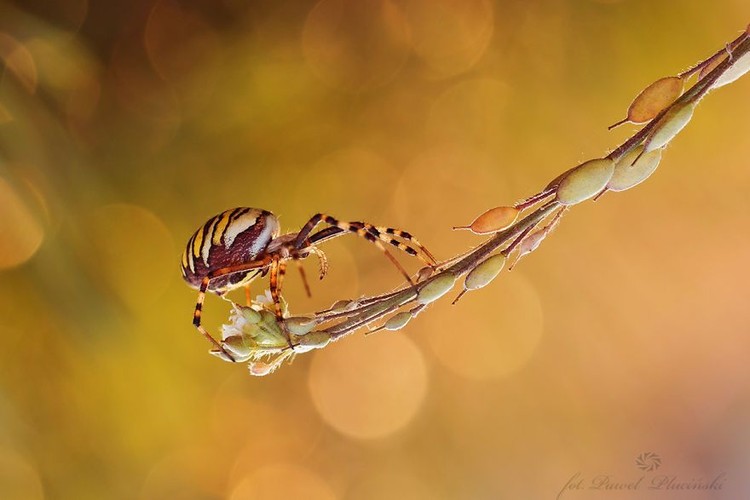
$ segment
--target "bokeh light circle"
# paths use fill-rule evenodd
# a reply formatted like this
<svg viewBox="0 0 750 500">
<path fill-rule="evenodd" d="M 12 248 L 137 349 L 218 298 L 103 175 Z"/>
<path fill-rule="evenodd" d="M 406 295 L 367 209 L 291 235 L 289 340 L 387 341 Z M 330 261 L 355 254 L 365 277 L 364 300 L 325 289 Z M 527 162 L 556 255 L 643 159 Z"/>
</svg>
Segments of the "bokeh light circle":
<svg viewBox="0 0 750 500">
<path fill-rule="evenodd" d="M 297 179 L 286 180 L 286 184 L 291 184 L 292 198 L 298 200 L 305 200 L 305 210 L 303 214 L 307 218 L 310 206 L 331 207 L 326 210 L 334 210 L 330 203 L 337 202 L 353 211 L 367 210 L 367 214 L 359 213 L 342 214 L 336 212 L 331 215 L 344 219 L 379 216 L 383 209 L 383 199 L 398 180 L 398 172 L 389 162 L 371 151 L 361 148 L 344 148 L 332 152 L 319 159 L 309 167 L 305 175 Z"/>
<path fill-rule="evenodd" d="M 475 148 L 453 143 L 448 143 L 426 150 L 416 158 L 403 173 L 394 190 L 392 206 L 395 220 L 405 228 L 413 228 L 415 219 L 419 220 L 419 234 L 436 235 L 445 234 L 446 229 L 453 225 L 469 224 L 479 213 L 490 207 L 486 204 L 492 200 L 506 200 L 512 196 L 504 181 L 502 168 L 498 168 L 497 160 Z M 426 237 L 419 237 L 423 243 L 430 240 Z M 469 200 L 478 200 L 476 204 Z"/>
<path fill-rule="evenodd" d="M 35 254 L 41 245 L 44 237 L 44 231 L 40 223 L 17 193 L 4 179 L 0 178 L 0 236 L 0 269 L 15 267 L 25 262 Z"/>
<path fill-rule="evenodd" d="M 453 372 L 470 379 L 487 379 L 507 376 L 525 365 L 534 353 L 541 339 L 543 323 L 542 308 L 536 290 L 522 274 L 515 270 L 511 272 L 503 272 L 488 286 L 480 290 L 468 293 L 453 307 L 436 307 L 423 317 L 429 340 L 439 361 Z"/>
<path fill-rule="evenodd" d="M 392 80 L 405 63 L 411 49 L 408 23 L 397 5 L 387 0 L 321 0 L 310 12 L 305 24 L 302 39 L 304 54 L 311 69 L 323 81 L 335 88 L 352 92 L 358 92 L 382 86 Z"/>
<path fill-rule="evenodd" d="M 156 462 L 147 475 L 142 486 L 140 496 L 141 500 L 156 500 L 167 499 L 176 500 L 196 498 L 217 498 L 223 489 L 225 482 L 225 473 L 224 466 L 211 448 L 194 446 L 176 449 Z"/>
<path fill-rule="evenodd" d="M 309 387 L 313 401 L 322 418 L 332 427 L 342 433 L 355 438 L 366 439 L 385 437 L 400 430 L 412 420 L 421 406 L 427 390 L 428 377 L 423 355 L 408 337 L 399 333 L 380 333 L 370 337 L 359 336 L 349 338 L 316 353 L 310 368 Z"/>
<path fill-rule="evenodd" d="M 28 48 L 18 40 L 6 33 L 0 32 L 0 58 L 3 61 L 5 69 L 14 75 L 30 94 L 35 92 L 38 82 L 38 72 L 36 64 L 32 55 Z"/>
<path fill-rule="evenodd" d="M 153 151 L 163 148 L 173 139 L 184 118 L 184 109 L 175 89 L 155 73 L 151 63 L 140 46 L 126 40 L 117 44 L 114 48 L 108 70 L 111 80 L 108 84 L 114 92 L 119 106 L 129 114 L 129 118 L 136 124 L 133 129 L 143 135 L 143 141 Z"/>
<path fill-rule="evenodd" d="M 511 95 L 511 89 L 505 82 L 491 78 L 477 78 L 457 83 L 440 95 L 433 105 L 428 121 L 429 130 L 436 140 L 460 141 L 469 144 L 475 144 L 489 149 L 497 146 L 499 140 L 507 131 L 506 115 L 505 111 Z"/>
<path fill-rule="evenodd" d="M 263 466 L 240 481 L 234 486 L 229 497 L 230 500 L 283 500 L 294 499 L 317 500 L 335 500 L 337 496 L 328 484 L 318 475 L 306 468 L 292 463 L 276 463 Z"/>
<path fill-rule="evenodd" d="M 398 463 L 388 465 L 381 470 L 370 471 L 360 482 L 356 483 L 348 490 L 349 498 L 355 498 L 361 500 L 401 499 L 418 500 L 433 500 L 441 497 L 433 479 L 424 480 L 409 472 L 408 464 Z"/>
<path fill-rule="evenodd" d="M 55 1 L 32 2 L 31 5 L 43 6 L 45 22 L 69 33 L 72 34 L 80 30 L 86 19 L 89 9 L 89 0 L 53 0 Z"/>
<path fill-rule="evenodd" d="M 490 43 L 494 27 L 493 7 L 489 0 L 410 0 L 405 9 L 412 31 L 414 50 L 425 62 L 436 77 L 452 76 L 466 71 L 475 65 L 484 53 Z"/>
<path fill-rule="evenodd" d="M 40 500 L 44 498 L 44 493 L 42 483 L 38 471 L 19 454 L 13 450 L 5 448 L 0 448 L 0 498 L 7 499 Z"/>
<path fill-rule="evenodd" d="M 175 251 L 174 243 L 170 232 L 163 222 L 154 214 L 145 208 L 128 204 L 111 204 L 96 209 L 89 218 L 87 229 L 92 247 L 93 258 L 97 260 L 103 278 L 112 291 L 130 308 L 135 309 L 150 305 L 161 296 L 170 282 L 178 273 L 179 256 Z"/>
<path fill-rule="evenodd" d="M 207 103 L 214 102 L 213 93 L 216 87 L 218 68 L 224 57 L 225 46 L 210 24 L 195 11 L 184 7 L 174 0 L 159 0 L 152 8 L 147 21 L 144 36 L 144 45 L 149 62 L 156 73 L 173 87 L 178 95 L 183 112 L 203 112 Z"/>
<path fill-rule="evenodd" d="M 173 0 L 159 0 L 153 5 L 146 24 L 144 38 L 144 46 L 149 59 L 156 72 L 165 80 L 174 81 L 201 69 L 201 65 L 219 52 L 220 47 L 215 35 L 207 23 L 198 16 L 182 8 L 179 3 Z"/>
<path fill-rule="evenodd" d="M 296 406 L 291 410 L 281 405 L 247 397 L 225 395 L 217 398 L 212 424 L 216 442 L 225 442 L 227 447 L 237 448 L 237 452 L 233 454 L 234 462 L 227 472 L 231 484 L 235 484 L 256 470 L 261 463 L 272 463 L 286 460 L 293 456 L 302 461 L 309 456 L 314 448 L 319 444 L 324 425 L 310 405 L 301 408 Z M 241 370 L 239 375 L 248 378 L 246 370 Z M 295 400 L 294 395 L 289 398 Z"/>
</svg>

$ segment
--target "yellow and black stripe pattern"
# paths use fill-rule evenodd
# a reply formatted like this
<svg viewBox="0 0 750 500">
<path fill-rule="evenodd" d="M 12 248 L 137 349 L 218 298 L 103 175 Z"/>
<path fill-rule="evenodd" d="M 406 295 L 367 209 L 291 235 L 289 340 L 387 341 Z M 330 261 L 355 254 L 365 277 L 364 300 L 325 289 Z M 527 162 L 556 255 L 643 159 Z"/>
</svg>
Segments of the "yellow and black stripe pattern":
<svg viewBox="0 0 750 500">
<path fill-rule="evenodd" d="M 199 291 L 193 316 L 193 325 L 215 347 L 211 352 L 228 361 L 236 361 L 222 344 L 212 337 L 201 323 L 204 300 L 208 291 L 221 295 L 235 288 L 246 285 L 255 277 L 270 272 L 270 289 L 278 318 L 282 319 L 281 291 L 287 260 L 301 260 L 314 253 L 321 259 L 321 278 L 325 275 L 326 259 L 316 244 L 347 233 L 354 233 L 372 243 L 389 259 L 409 283 L 413 284 L 410 275 L 388 250 L 386 244 L 394 246 L 410 255 L 417 256 L 432 268 L 437 264 L 431 253 L 409 233 L 395 228 L 375 226 L 365 222 L 343 222 L 324 214 L 315 214 L 298 233 L 291 233 L 279 239 L 279 220 L 269 211 L 245 207 L 241 207 L 223 212 L 211 218 L 198 228 L 189 240 L 182 255 L 181 268 L 183 277 L 188 284 Z M 332 226 L 312 234 L 313 228 L 322 222 Z"/>
<path fill-rule="evenodd" d="M 275 216 L 268 211 L 246 207 L 240 207 L 225 211 L 211 218 L 198 228 L 189 240 L 182 255 L 181 262 L 182 275 L 186 281 L 195 287 L 199 286 L 202 279 L 211 270 L 251 259 L 263 252 L 271 240 L 278 235 L 278 222 Z M 237 251 L 233 251 L 232 246 L 237 247 Z"/>
<path fill-rule="evenodd" d="M 302 229 L 299 234 L 296 244 L 301 245 L 307 236 L 318 223 L 323 222 L 347 232 L 352 232 L 373 243 L 380 241 L 392 245 L 410 255 L 415 256 L 430 266 L 437 264 L 434 256 L 415 238 L 409 232 L 394 228 L 377 226 L 364 222 L 346 222 L 340 221 L 329 215 L 319 213 L 312 217 Z M 407 242 L 397 240 L 389 236 L 395 236 Z"/>
</svg>

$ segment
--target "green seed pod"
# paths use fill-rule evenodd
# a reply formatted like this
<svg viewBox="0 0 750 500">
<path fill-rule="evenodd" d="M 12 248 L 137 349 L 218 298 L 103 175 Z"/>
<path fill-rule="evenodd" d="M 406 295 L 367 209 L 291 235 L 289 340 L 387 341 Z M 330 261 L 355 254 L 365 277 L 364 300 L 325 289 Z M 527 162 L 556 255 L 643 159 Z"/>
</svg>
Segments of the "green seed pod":
<svg viewBox="0 0 750 500">
<path fill-rule="evenodd" d="M 262 319 L 252 336 L 257 345 L 264 348 L 280 348 L 289 344 L 274 314 L 264 309 L 261 313 Z"/>
<path fill-rule="evenodd" d="M 435 278 L 418 291 L 417 302 L 421 304 L 428 304 L 436 300 L 448 292 L 454 286 L 456 278 L 452 273 L 443 273 Z"/>
<path fill-rule="evenodd" d="M 548 183 L 544 190 L 548 190 L 557 188 L 557 187 L 564 178 L 570 173 L 577 168 L 577 166 L 569 169 L 565 171 Z"/>
<path fill-rule="evenodd" d="M 485 234 L 497 232 L 505 229 L 514 223 L 517 218 L 520 211 L 514 207 L 507 207 L 498 207 L 488 210 L 479 216 L 468 226 L 457 226 L 452 229 L 468 229 L 477 234 Z"/>
<path fill-rule="evenodd" d="M 315 327 L 317 323 L 314 319 L 305 317 L 294 317 L 290 318 L 287 318 L 283 321 L 288 332 L 295 335 L 300 336 L 304 335 L 311 331 Z"/>
<path fill-rule="evenodd" d="M 733 62 L 731 67 L 724 72 L 712 85 L 712 88 L 718 88 L 733 82 L 742 76 L 750 70 L 750 53 L 745 54 Z"/>
<path fill-rule="evenodd" d="M 234 335 L 223 340 L 222 345 L 235 356 L 242 357 L 249 357 L 251 352 L 256 348 L 255 343 L 249 338 L 239 335 Z"/>
<path fill-rule="evenodd" d="M 260 311 L 261 319 L 262 320 L 258 323 L 262 326 L 271 327 L 278 327 L 278 322 L 275 314 L 267 310 Z"/>
<path fill-rule="evenodd" d="M 658 149 L 643 155 L 643 146 L 639 146 L 620 158 L 615 164 L 613 176 L 607 184 L 606 188 L 611 191 L 620 192 L 632 188 L 647 179 L 657 168 L 661 159 L 663 149 Z"/>
<path fill-rule="evenodd" d="M 298 344 L 295 348 L 295 352 L 305 352 L 314 349 L 319 349 L 328 345 L 331 341 L 331 337 L 329 333 L 320 331 L 312 332 L 298 339 Z"/>
<path fill-rule="evenodd" d="M 239 311 L 241 316 L 249 323 L 254 324 L 260 322 L 261 318 L 260 313 L 251 307 L 234 304 L 234 307 Z"/>
<path fill-rule="evenodd" d="M 609 127 L 611 129 L 623 123 L 628 122 L 638 124 L 648 122 L 654 118 L 671 104 L 682 94 L 684 87 L 684 80 L 677 76 L 662 78 L 654 82 L 644 89 L 633 101 L 628 110 L 626 118 Z"/>
<path fill-rule="evenodd" d="M 507 258 L 501 254 L 497 254 L 488 258 L 482 262 L 467 275 L 464 284 L 465 290 L 475 290 L 483 287 L 490 283 L 500 273 L 504 266 Z"/>
<path fill-rule="evenodd" d="M 400 312 L 388 319 L 383 326 L 384 330 L 395 331 L 402 329 L 413 317 L 410 312 Z"/>
<path fill-rule="evenodd" d="M 644 143 L 643 154 L 662 148 L 672 140 L 689 122 L 692 117 L 695 107 L 695 103 L 687 103 L 672 108 L 663 115 L 658 121 Z"/>
<path fill-rule="evenodd" d="M 568 207 L 564 207 L 557 212 L 549 224 L 542 228 L 526 236 L 517 246 L 517 255 L 513 264 L 509 267 L 509 271 L 515 267 L 524 256 L 536 250 L 548 235 L 556 228 Z"/>
<path fill-rule="evenodd" d="M 614 170 L 614 162 L 610 159 L 606 158 L 590 160 L 579 165 L 573 169 L 559 182 L 556 192 L 557 201 L 564 205 L 574 205 L 593 197 L 603 189 L 612 177 Z"/>
</svg>

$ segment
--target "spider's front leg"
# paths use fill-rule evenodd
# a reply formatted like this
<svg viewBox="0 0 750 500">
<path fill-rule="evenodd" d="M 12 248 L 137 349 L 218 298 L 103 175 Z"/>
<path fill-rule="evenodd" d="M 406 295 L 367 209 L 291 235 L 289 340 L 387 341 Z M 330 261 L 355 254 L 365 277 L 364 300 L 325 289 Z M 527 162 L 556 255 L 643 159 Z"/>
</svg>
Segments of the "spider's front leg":
<svg viewBox="0 0 750 500">
<path fill-rule="evenodd" d="M 284 316 L 281 301 L 281 292 L 282 284 L 286 271 L 286 265 L 277 255 L 272 258 L 270 273 L 270 290 L 274 306 L 274 310 L 277 321 L 288 343 L 290 349 L 293 351 L 294 346 L 291 340 L 291 337 L 284 323 Z"/>
<path fill-rule="evenodd" d="M 396 247 L 408 254 L 417 257 L 431 267 L 436 266 L 436 261 L 430 252 L 409 233 L 398 229 L 386 227 L 378 227 L 365 222 L 343 222 L 325 214 L 320 213 L 313 216 L 302 228 L 295 239 L 294 248 L 299 249 L 336 237 L 348 232 L 353 233 L 376 245 L 396 267 L 409 283 L 413 283 L 409 275 L 397 260 L 388 251 L 383 242 L 387 243 Z M 314 228 L 321 222 L 328 224 L 339 230 L 334 231 L 328 228 L 311 235 Z M 392 236 L 408 241 L 409 243 L 396 240 Z"/>
<path fill-rule="evenodd" d="M 234 358 L 202 325 L 202 311 L 207 291 L 211 282 L 216 279 L 221 277 L 265 267 L 271 263 L 271 258 L 267 257 L 262 259 L 234 266 L 230 266 L 214 270 L 203 277 L 200 286 L 195 308 L 193 315 L 193 324 L 198 331 L 215 347 L 214 351 L 221 354 L 221 357 L 228 361 L 235 362 Z"/>
</svg>

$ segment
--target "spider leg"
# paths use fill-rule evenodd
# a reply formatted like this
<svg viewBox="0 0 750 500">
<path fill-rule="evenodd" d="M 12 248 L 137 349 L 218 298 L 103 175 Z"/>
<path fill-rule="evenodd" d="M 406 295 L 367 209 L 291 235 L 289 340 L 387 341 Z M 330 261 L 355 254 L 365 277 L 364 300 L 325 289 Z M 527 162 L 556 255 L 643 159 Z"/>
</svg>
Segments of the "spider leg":
<svg viewBox="0 0 750 500">
<path fill-rule="evenodd" d="M 314 254 L 318 258 L 319 268 L 319 279 L 323 279 L 327 273 L 328 267 L 328 262 L 324 253 L 314 245 L 308 243 L 303 252 L 293 254 L 290 258 L 295 261 L 300 274 L 307 297 L 312 297 L 311 291 L 305 270 L 301 261 L 303 259 L 310 254 Z M 335 229 L 337 233 L 342 233 L 341 229 L 333 227 L 328 229 Z"/>
<path fill-rule="evenodd" d="M 300 275 L 307 297 L 310 298 L 312 297 L 311 290 L 301 260 L 295 260 L 296 264 L 299 271 Z"/>
<path fill-rule="evenodd" d="M 244 286 L 246 304 L 248 307 L 252 305 L 251 292 L 250 285 L 248 282 L 248 284 Z"/>
<path fill-rule="evenodd" d="M 274 257 L 271 264 L 270 273 L 270 290 L 274 305 L 274 311 L 277 319 L 282 320 L 283 316 L 282 306 L 280 301 L 282 284 L 285 273 L 286 266 L 278 257 Z"/>
<path fill-rule="evenodd" d="M 396 247 L 410 255 L 417 257 L 430 267 L 433 267 L 438 263 L 430 251 L 425 247 L 410 233 L 396 228 L 379 226 L 374 226 L 365 222 L 361 222 L 369 232 L 383 241 Z M 410 244 L 398 241 L 389 236 L 395 236 L 409 242 Z"/>
<path fill-rule="evenodd" d="M 338 227 L 331 226 L 317 232 L 309 236 L 308 240 L 310 244 L 318 244 L 327 240 L 332 239 L 344 234 L 344 230 Z"/>
<path fill-rule="evenodd" d="M 275 314 L 289 345 L 289 348 L 293 350 L 293 345 L 290 337 L 284 325 L 283 320 L 284 318 L 281 303 L 281 289 L 286 270 L 286 266 L 285 262 L 281 261 L 277 255 L 272 260 L 270 274 L 270 290 L 274 305 Z"/>
<path fill-rule="evenodd" d="M 333 226 L 326 228 L 311 235 L 308 240 L 312 244 L 317 244 L 339 236 L 353 229 L 346 229 L 342 227 L 345 224 L 357 227 L 365 227 L 369 232 L 383 241 L 398 247 L 410 255 L 417 256 L 432 268 L 436 265 L 436 260 L 429 250 L 417 240 L 414 236 L 407 232 L 402 230 L 390 227 L 376 226 L 362 222 L 354 222 L 350 223 L 341 223 L 339 226 Z M 394 240 L 384 235 L 392 235 L 403 239 L 409 242 L 408 244 Z M 411 247 L 413 244 L 416 248 Z"/>
<path fill-rule="evenodd" d="M 393 228 L 377 227 L 365 222 L 342 222 L 328 215 L 320 213 L 313 216 L 303 227 L 297 235 L 294 245 L 297 249 L 342 235 L 346 232 L 352 232 L 376 245 L 406 278 L 409 283 L 413 283 L 408 274 L 393 256 L 385 247 L 382 242 L 390 244 L 411 255 L 416 256 L 432 267 L 435 263 L 434 257 L 409 233 Z M 320 221 L 340 229 L 333 232 L 329 227 L 310 236 L 312 231 Z M 396 236 L 411 242 L 418 248 L 416 249 L 409 244 L 397 240 L 388 235 Z"/>
<path fill-rule="evenodd" d="M 319 279 L 321 280 L 326 276 L 328 269 L 328 261 L 323 251 L 322 251 L 315 246 L 310 245 L 309 249 L 310 253 L 315 254 L 318 259 L 319 265 Z"/>
<path fill-rule="evenodd" d="M 299 239 L 300 234 L 309 235 L 316 224 L 323 222 L 333 225 L 309 236 L 309 241 L 314 244 L 334 238 L 346 232 L 357 232 L 364 227 L 367 231 L 380 240 L 396 247 L 410 255 L 418 257 L 430 267 L 434 267 L 437 263 L 432 253 L 410 233 L 396 228 L 380 226 L 375 226 L 366 222 L 343 222 L 324 214 L 316 214 L 303 228 L 298 235 L 296 243 Z M 394 239 L 390 236 L 395 236 L 409 242 L 405 243 Z M 314 220 L 316 220 L 311 227 L 310 223 Z"/>
<path fill-rule="evenodd" d="M 202 326 L 201 320 L 203 304 L 205 300 L 206 292 L 211 281 L 220 277 L 264 267 L 268 265 L 271 261 L 270 256 L 265 258 L 250 262 L 238 265 L 221 268 L 211 272 L 206 275 L 201 282 L 193 316 L 193 324 L 200 333 L 221 353 L 230 361 L 235 361 L 231 354 Z"/>
</svg>

